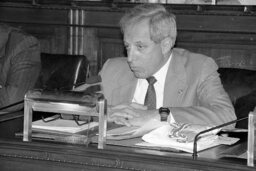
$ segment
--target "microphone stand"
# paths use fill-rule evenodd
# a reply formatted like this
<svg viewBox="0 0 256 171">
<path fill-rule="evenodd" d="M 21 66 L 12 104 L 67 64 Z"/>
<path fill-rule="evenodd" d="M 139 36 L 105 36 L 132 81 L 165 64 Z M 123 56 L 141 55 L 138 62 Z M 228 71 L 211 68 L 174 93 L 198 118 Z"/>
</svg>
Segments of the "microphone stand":
<svg viewBox="0 0 256 171">
<path fill-rule="evenodd" d="M 192 155 L 194 160 L 197 160 L 197 155 L 198 157 L 197 152 L 197 141 L 200 135 L 211 131 L 213 130 L 227 126 L 240 121 L 243 120 L 248 119 L 248 117 L 244 117 L 242 118 L 228 122 L 217 126 L 213 127 L 209 129 L 207 129 L 203 131 L 202 131 L 197 134 L 196 135 L 194 139 L 193 151 L 193 155 Z"/>
</svg>

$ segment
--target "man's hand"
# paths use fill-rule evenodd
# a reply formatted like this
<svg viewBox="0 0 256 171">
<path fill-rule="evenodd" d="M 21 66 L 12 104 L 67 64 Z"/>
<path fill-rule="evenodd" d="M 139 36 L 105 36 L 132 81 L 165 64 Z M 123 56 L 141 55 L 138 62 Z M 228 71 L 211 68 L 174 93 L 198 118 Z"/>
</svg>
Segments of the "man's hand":
<svg viewBox="0 0 256 171">
<path fill-rule="evenodd" d="M 160 119 L 160 117 L 157 110 L 147 110 L 147 107 L 143 105 L 135 103 L 130 103 L 132 104 L 123 104 L 108 108 L 108 121 L 123 125 L 130 126 L 141 126 L 145 123 L 151 119 Z"/>
</svg>

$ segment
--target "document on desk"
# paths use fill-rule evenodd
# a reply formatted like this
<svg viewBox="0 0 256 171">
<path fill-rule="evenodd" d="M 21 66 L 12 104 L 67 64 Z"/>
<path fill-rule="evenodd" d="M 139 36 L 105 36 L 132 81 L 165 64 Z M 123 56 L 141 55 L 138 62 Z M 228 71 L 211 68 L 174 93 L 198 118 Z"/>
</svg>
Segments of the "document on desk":
<svg viewBox="0 0 256 171">
<path fill-rule="evenodd" d="M 107 131 L 107 139 L 117 140 L 121 140 L 133 138 L 140 137 L 149 132 L 157 128 L 167 124 L 168 123 L 165 123 L 158 121 L 154 119 L 153 119 L 143 124 L 145 125 L 139 126 L 132 126 L 130 127 L 126 126 L 122 126 L 118 128 L 117 128 Z"/>
<path fill-rule="evenodd" d="M 38 120 L 33 122 L 32 125 L 32 130 L 35 131 L 39 131 L 41 130 L 46 131 L 50 131 L 68 133 L 77 133 L 86 130 L 91 129 L 97 126 L 98 126 L 98 122 L 92 122 L 85 124 L 79 126 L 74 120 L 67 120 L 61 119 L 57 119 L 49 122 L 45 122 L 42 120 Z M 46 119 L 48 120 L 53 119 L 50 117 Z M 84 122 L 82 121 L 78 121 L 82 124 Z"/>
<path fill-rule="evenodd" d="M 163 126 L 158 128 L 141 137 L 144 142 L 139 143 L 135 144 L 138 146 L 157 147 L 159 147 L 172 148 L 183 151 L 191 153 L 193 153 L 193 143 L 194 137 L 196 134 L 195 132 L 193 136 L 193 134 L 192 130 L 196 130 L 198 127 L 198 125 L 196 129 L 194 128 L 189 132 L 187 132 L 188 137 L 186 137 L 186 134 L 182 134 L 175 132 L 171 131 L 174 129 L 171 125 L 165 125 Z M 197 151 L 205 150 L 206 149 L 222 144 L 229 145 L 233 144 L 239 140 L 239 138 L 225 137 L 219 136 L 215 134 L 218 132 L 212 132 L 212 133 L 202 136 L 197 142 Z M 176 135 L 180 134 L 178 138 L 178 136 L 174 136 L 175 133 Z"/>
</svg>

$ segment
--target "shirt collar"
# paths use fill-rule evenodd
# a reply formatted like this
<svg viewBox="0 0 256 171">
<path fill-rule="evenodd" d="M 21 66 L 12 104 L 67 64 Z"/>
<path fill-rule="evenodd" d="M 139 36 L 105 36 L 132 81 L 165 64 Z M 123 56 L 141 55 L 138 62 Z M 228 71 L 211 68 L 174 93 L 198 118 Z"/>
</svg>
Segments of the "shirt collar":
<svg viewBox="0 0 256 171">
<path fill-rule="evenodd" d="M 172 54 L 173 54 L 172 52 L 170 56 L 169 58 L 165 64 L 153 75 L 156 79 L 157 80 L 156 84 L 158 84 L 162 86 L 164 86 L 165 82 L 166 75 L 170 64 L 171 59 L 173 55 Z M 139 78 L 138 80 L 138 84 L 141 85 L 144 83 L 142 82 L 147 82 L 146 79 L 143 79 Z"/>
<path fill-rule="evenodd" d="M 156 78 L 157 82 L 158 83 L 163 85 L 165 84 L 165 80 L 166 76 L 170 63 L 172 56 L 172 52 L 169 58 L 165 64 L 160 68 L 161 69 L 157 71 L 153 76 Z"/>
</svg>

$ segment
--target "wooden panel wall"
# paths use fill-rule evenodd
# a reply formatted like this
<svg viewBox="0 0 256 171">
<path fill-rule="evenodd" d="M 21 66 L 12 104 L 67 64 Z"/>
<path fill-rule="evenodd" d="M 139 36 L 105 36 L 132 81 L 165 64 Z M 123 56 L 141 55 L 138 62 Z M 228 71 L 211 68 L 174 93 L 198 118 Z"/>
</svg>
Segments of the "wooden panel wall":
<svg viewBox="0 0 256 171">
<path fill-rule="evenodd" d="M 27 32 L 35 36 L 39 39 L 41 44 L 41 48 L 43 52 L 56 53 L 67 53 L 67 25 L 66 27 L 67 21 L 67 10 L 62 10 L 47 8 L 41 8 L 30 6 L 12 5 L 7 6 L 0 6 L 0 21 L 23 29 Z"/>
<path fill-rule="evenodd" d="M 177 16 L 177 21 L 179 29 L 179 33 L 177 41 L 177 46 L 191 50 L 197 52 L 205 54 L 214 58 L 221 67 L 238 67 L 252 69 L 256 69 L 256 47 L 255 49 L 256 41 L 256 16 L 249 15 L 244 13 L 236 14 L 235 13 L 227 15 L 225 13 L 218 15 L 213 13 L 209 13 L 204 15 L 190 15 L 182 14 Z"/>
<path fill-rule="evenodd" d="M 84 53 L 91 62 L 92 69 L 92 73 L 95 74 L 100 70 L 104 62 L 109 58 L 119 56 L 125 56 L 125 52 L 122 41 L 122 35 L 119 29 L 118 23 L 125 10 L 134 6 L 134 4 L 113 4 L 90 2 L 74 5 L 45 5 L 31 5 L 25 4 L 21 5 L 16 3 L 9 4 L 5 3 L 0 3 L 0 22 L 5 22 L 22 28 L 26 31 L 34 35 L 40 40 L 42 52 L 55 53 L 68 53 L 69 44 L 68 42 L 70 37 L 68 19 L 70 9 L 82 9 L 85 11 L 84 16 L 84 25 L 77 25 L 84 29 L 85 36 L 83 44 Z M 256 69 L 256 11 L 255 7 L 246 8 L 242 6 L 207 6 L 185 5 L 166 5 L 166 7 L 174 13 L 177 19 L 178 33 L 176 47 L 184 48 L 210 56 L 214 58 L 220 67 L 235 67 L 252 69 Z"/>
</svg>

